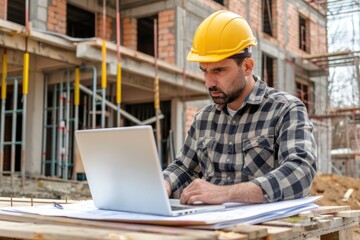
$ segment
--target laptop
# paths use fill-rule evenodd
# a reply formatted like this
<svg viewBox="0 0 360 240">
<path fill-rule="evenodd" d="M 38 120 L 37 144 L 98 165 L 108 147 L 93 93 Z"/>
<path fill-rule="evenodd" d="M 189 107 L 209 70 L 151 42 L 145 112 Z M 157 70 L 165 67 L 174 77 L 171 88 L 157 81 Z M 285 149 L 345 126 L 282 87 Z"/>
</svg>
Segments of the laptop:
<svg viewBox="0 0 360 240">
<path fill-rule="evenodd" d="M 178 199 L 169 199 L 165 187 L 159 159 L 154 138 L 153 130 L 151 126 L 137 126 L 133 127 L 126 127 L 85 130 L 76 130 L 75 135 L 76 139 L 91 193 L 95 206 L 100 209 L 121 211 L 168 216 L 177 216 L 194 213 L 224 209 L 224 205 L 181 205 Z"/>
</svg>

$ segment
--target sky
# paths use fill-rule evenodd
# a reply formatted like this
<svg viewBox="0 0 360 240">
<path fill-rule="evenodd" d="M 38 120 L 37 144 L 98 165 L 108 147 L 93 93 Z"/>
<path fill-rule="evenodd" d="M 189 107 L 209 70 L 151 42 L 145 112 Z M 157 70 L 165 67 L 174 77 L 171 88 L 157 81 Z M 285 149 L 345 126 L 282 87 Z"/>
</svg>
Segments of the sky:
<svg viewBox="0 0 360 240">
<path fill-rule="evenodd" d="M 328 20 L 328 41 L 329 53 L 333 52 L 349 50 L 354 51 L 360 51 L 360 23 L 359 12 L 350 14 L 340 15 Z M 356 77 L 356 71 L 354 66 L 350 66 L 346 67 L 341 67 L 331 68 L 329 72 L 329 86 L 330 108 L 348 107 L 359 106 L 359 95 Z"/>
</svg>

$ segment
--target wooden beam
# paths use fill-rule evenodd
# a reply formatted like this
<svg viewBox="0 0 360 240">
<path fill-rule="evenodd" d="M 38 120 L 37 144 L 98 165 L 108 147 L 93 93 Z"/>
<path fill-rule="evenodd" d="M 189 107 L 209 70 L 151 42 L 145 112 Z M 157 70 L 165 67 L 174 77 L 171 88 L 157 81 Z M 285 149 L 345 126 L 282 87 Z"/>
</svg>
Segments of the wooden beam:
<svg viewBox="0 0 360 240">
<path fill-rule="evenodd" d="M 239 224 L 241 225 L 237 225 L 229 227 L 222 229 L 222 231 L 227 231 L 245 234 L 247 235 L 249 239 L 261 239 L 267 236 L 268 232 L 267 231 L 267 227 L 260 226 L 256 225 L 251 225 Z"/>
<path fill-rule="evenodd" d="M 26 239 L 81 239 L 113 239 L 134 240 L 138 239 L 151 240 L 159 239 L 170 240 L 184 240 L 188 239 L 191 240 L 202 239 L 204 238 L 189 236 L 182 236 L 180 235 L 176 236 L 168 234 L 137 232 L 117 230 L 96 229 L 96 228 L 72 226 L 67 226 L 44 224 L 23 223 L 4 221 L 0 221 L 0 236 L 2 237 Z"/>
<path fill-rule="evenodd" d="M 217 233 L 212 231 L 202 230 L 196 230 L 181 228 L 181 232 L 178 227 L 171 227 L 151 225 L 123 223 L 119 222 L 103 221 L 97 221 L 82 219 L 68 218 L 64 217 L 48 216 L 43 216 L 39 215 L 18 213 L 6 212 L 0 212 L 0 220 L 6 221 L 17 222 L 43 224 L 51 224 L 51 226 L 62 226 L 67 227 L 71 226 L 84 227 L 95 229 L 112 230 L 118 230 L 126 232 L 141 232 L 161 234 L 168 234 L 174 236 L 181 236 L 185 239 L 188 239 L 185 237 L 193 238 L 191 237 L 202 239 L 217 239 Z M 159 240 L 160 238 L 158 237 L 162 235 L 157 235 Z"/>
</svg>

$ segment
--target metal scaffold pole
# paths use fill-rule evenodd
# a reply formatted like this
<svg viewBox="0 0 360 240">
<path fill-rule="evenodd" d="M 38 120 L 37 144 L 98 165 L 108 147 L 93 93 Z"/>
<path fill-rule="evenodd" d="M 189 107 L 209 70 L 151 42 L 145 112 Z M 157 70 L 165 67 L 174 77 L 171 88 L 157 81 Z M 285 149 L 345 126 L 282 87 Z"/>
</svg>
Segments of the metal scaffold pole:
<svg viewBox="0 0 360 240">
<path fill-rule="evenodd" d="M 81 68 L 77 67 L 75 69 L 75 73 L 74 92 L 74 102 L 75 110 L 74 129 L 74 133 L 79 127 L 79 115 L 80 95 L 80 69 Z M 80 161 L 80 158 L 78 149 L 76 144 L 74 144 L 73 170 L 72 179 L 75 180 L 76 180 L 77 176 L 77 173 L 78 161 Z"/>
<path fill-rule="evenodd" d="M 46 153 L 47 149 L 46 148 L 47 130 L 48 114 L 47 115 L 48 107 L 48 75 L 45 75 L 44 84 L 44 89 L 43 93 L 44 95 L 43 114 L 43 130 L 42 145 L 41 164 L 41 175 L 44 176 L 45 176 L 46 166 Z"/>
<path fill-rule="evenodd" d="M 70 131 L 70 82 L 70 70 L 66 70 L 67 75 L 66 88 L 65 108 L 65 117 L 64 136 L 64 153 L 62 169 L 62 175 L 63 179 L 67 180 L 68 178 L 68 173 L 69 153 L 69 143 L 70 135 L 69 137 Z"/>
<path fill-rule="evenodd" d="M 15 163 L 16 145 L 16 135 L 17 115 L 17 107 L 18 103 L 17 99 L 18 87 L 18 81 L 16 78 L 14 81 L 14 93 L 13 98 L 14 104 L 13 102 L 12 121 L 12 128 L 11 141 L 11 167 L 10 165 L 11 173 L 11 186 L 13 186 L 14 182 L 15 167 Z"/>
<path fill-rule="evenodd" d="M 161 130 L 160 117 L 161 113 L 160 106 L 160 91 L 159 86 L 158 67 L 157 62 L 158 54 L 157 33 L 157 19 L 154 19 L 154 47 L 155 67 L 155 71 L 154 92 L 154 103 L 156 118 L 156 136 L 158 151 L 159 158 L 161 159 Z"/>
<path fill-rule="evenodd" d="M 103 30 L 102 28 L 103 33 L 102 52 L 102 76 L 101 80 L 102 96 L 103 97 L 102 100 L 101 104 L 102 108 L 101 117 L 101 127 L 104 128 L 105 126 L 105 103 L 106 95 L 107 79 L 106 52 L 106 0 L 103 0 Z"/>
<path fill-rule="evenodd" d="M 26 152 L 26 131 L 27 111 L 27 97 L 28 91 L 29 71 L 29 53 L 25 51 L 24 56 L 24 62 L 23 83 L 23 111 L 22 126 L 22 130 L 21 159 L 21 185 L 24 186 L 25 182 L 25 172 Z"/>
<path fill-rule="evenodd" d="M 122 85 L 121 66 L 121 60 L 120 41 L 120 16 L 119 1 L 121 0 L 116 0 L 116 33 L 117 53 L 117 62 L 118 60 L 117 67 L 117 74 L 116 89 L 116 93 L 117 113 L 117 127 L 121 127 L 121 115 L 120 111 L 121 105 L 121 94 L 122 88 L 121 90 Z"/>
<path fill-rule="evenodd" d="M 21 155 L 21 186 L 24 187 L 25 183 L 25 173 L 26 151 L 26 133 L 27 111 L 27 96 L 28 92 L 29 70 L 29 56 L 30 58 L 28 51 L 28 36 L 26 37 L 25 46 L 24 60 L 23 73 L 23 82 L 22 86 L 23 92 L 23 108 L 22 129 L 22 134 Z M 30 35 L 29 20 L 29 0 L 26 0 L 25 15 L 25 21 L 26 31 L 27 35 Z"/>
<path fill-rule="evenodd" d="M 64 101 L 66 97 L 63 88 L 64 74 L 62 74 L 60 82 L 59 92 L 59 96 L 58 121 L 58 133 L 57 137 L 58 139 L 58 143 L 57 150 L 58 148 L 57 155 L 57 165 L 56 176 L 60 177 L 61 176 L 61 172 L 63 161 L 64 154 L 63 143 L 64 132 L 65 126 L 65 122 L 63 118 Z"/>
<path fill-rule="evenodd" d="M 5 126 L 5 115 L 6 95 L 6 87 L 7 67 L 7 57 L 6 50 L 4 50 L 4 52 L 2 56 L 2 68 L 1 89 L 1 108 L 0 129 L 0 186 L 2 186 L 3 180 L 3 175 L 4 155 L 4 138 L 5 132 L 4 134 Z"/>
</svg>

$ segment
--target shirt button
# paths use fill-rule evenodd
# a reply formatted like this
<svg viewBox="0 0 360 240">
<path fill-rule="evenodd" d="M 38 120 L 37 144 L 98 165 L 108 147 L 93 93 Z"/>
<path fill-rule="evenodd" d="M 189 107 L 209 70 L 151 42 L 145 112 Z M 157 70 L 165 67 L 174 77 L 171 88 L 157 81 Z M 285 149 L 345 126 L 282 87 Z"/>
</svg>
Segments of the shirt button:
<svg viewBox="0 0 360 240">
<path fill-rule="evenodd" d="M 232 145 L 233 143 L 234 142 L 229 142 L 229 145 Z"/>
<path fill-rule="evenodd" d="M 234 124 L 236 124 L 236 121 L 234 120 L 231 122 Z"/>
<path fill-rule="evenodd" d="M 229 159 L 225 160 L 228 162 L 231 160 Z"/>
</svg>

